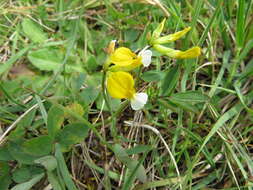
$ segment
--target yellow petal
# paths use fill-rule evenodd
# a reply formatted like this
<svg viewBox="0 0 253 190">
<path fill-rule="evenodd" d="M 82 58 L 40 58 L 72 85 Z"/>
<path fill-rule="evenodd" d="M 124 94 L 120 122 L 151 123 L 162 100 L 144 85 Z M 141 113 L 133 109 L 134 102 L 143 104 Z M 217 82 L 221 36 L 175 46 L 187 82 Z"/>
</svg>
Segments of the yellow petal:
<svg viewBox="0 0 253 190">
<path fill-rule="evenodd" d="M 153 47 L 159 52 L 170 57 L 180 59 L 193 58 L 197 57 L 201 54 L 201 50 L 200 47 L 197 46 L 190 49 L 186 51 L 175 50 L 171 48 L 166 47 L 161 45 L 154 45 Z"/>
<path fill-rule="evenodd" d="M 130 71 L 138 67 L 142 64 L 142 57 L 138 56 L 137 59 L 134 60 L 131 64 L 122 66 L 123 65 L 117 65 L 119 64 L 110 67 L 109 70 L 110 71 L 116 72 L 117 71 Z"/>
<path fill-rule="evenodd" d="M 132 64 L 137 57 L 138 56 L 129 49 L 124 47 L 119 47 L 121 48 L 118 48 L 114 51 L 110 57 L 110 61 L 116 65 L 122 66 L 126 66 Z"/>
<path fill-rule="evenodd" d="M 189 27 L 185 28 L 186 29 L 180 31 L 173 34 L 167 35 L 163 37 L 157 38 L 159 39 L 154 40 L 154 44 L 160 44 L 169 43 L 175 41 L 185 35 L 191 28 L 192 27 Z"/>
<path fill-rule="evenodd" d="M 194 47 L 186 51 L 180 51 L 177 53 L 176 54 L 176 58 L 183 59 L 190 58 L 194 58 L 198 57 L 201 53 L 201 51 L 200 47 L 196 46 L 197 47 Z"/>
<path fill-rule="evenodd" d="M 134 96 L 135 92 L 134 85 L 134 81 L 132 75 L 126 72 L 119 71 L 117 72 L 110 72 L 108 77 L 107 80 L 107 89 L 110 95 L 114 98 L 123 99 L 123 98 L 130 99 Z"/>
</svg>

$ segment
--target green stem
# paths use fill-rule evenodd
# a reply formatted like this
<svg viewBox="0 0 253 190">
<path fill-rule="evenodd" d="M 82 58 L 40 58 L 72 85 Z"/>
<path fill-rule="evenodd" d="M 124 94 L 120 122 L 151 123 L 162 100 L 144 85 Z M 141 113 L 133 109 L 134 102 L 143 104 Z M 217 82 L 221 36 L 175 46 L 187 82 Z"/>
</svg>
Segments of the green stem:
<svg viewBox="0 0 253 190">
<path fill-rule="evenodd" d="M 118 139 L 117 135 L 116 120 L 115 114 L 114 114 L 109 101 L 108 96 L 106 93 L 106 89 L 105 85 L 106 79 L 106 72 L 104 69 L 103 73 L 102 84 L 102 92 L 105 103 L 110 112 L 111 116 L 111 126 L 110 131 L 111 129 L 111 134 L 116 141 Z"/>
</svg>

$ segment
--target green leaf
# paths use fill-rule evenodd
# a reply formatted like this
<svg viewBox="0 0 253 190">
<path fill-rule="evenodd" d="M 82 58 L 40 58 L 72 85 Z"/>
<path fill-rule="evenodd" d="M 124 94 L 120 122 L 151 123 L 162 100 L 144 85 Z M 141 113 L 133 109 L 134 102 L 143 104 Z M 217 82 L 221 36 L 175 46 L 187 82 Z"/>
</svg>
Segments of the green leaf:
<svg viewBox="0 0 253 190">
<path fill-rule="evenodd" d="M 18 123 L 18 127 L 26 128 L 30 127 L 34 119 L 35 115 L 37 111 L 38 110 L 34 109 L 32 110 L 28 113 L 28 114 L 24 116 L 20 122 Z"/>
<path fill-rule="evenodd" d="M 252 52 L 253 44 L 253 39 L 251 39 L 251 41 L 250 39 L 242 50 L 238 58 L 238 62 L 239 62 L 243 61 L 250 52 Z M 246 70 L 245 68 L 244 71 Z"/>
<path fill-rule="evenodd" d="M 34 51 L 30 51 L 28 54 L 28 58 L 31 63 L 37 68 L 41 70 L 50 71 L 57 70 L 60 66 L 62 62 L 63 58 L 63 54 L 55 49 L 54 49 L 45 48 Z"/>
<path fill-rule="evenodd" d="M 14 160 L 14 159 L 9 152 L 7 148 L 8 147 L 1 147 L 0 150 L 0 161 L 7 161 Z"/>
<path fill-rule="evenodd" d="M 206 95 L 198 91 L 189 91 L 185 92 L 182 92 L 174 94 L 171 95 L 170 98 L 171 101 L 184 102 L 196 103 L 200 103 L 207 102 L 209 99 L 210 98 Z"/>
<path fill-rule="evenodd" d="M 144 169 L 143 165 L 139 165 L 139 166 L 136 170 L 136 166 L 137 167 L 139 163 L 138 161 L 133 159 L 129 157 L 125 149 L 118 144 L 115 144 L 113 147 L 113 152 L 114 152 L 116 157 L 124 164 L 126 165 L 126 167 L 130 170 L 130 174 L 132 172 L 136 172 L 135 174 L 138 179 L 143 183 L 147 181 L 147 178 L 145 168 Z"/>
<path fill-rule="evenodd" d="M 33 20 L 28 19 L 24 19 L 22 23 L 22 28 L 26 36 L 32 41 L 37 43 L 41 43 L 47 40 L 48 38 L 46 34 L 47 33 L 44 33 L 40 26 L 32 21 Z"/>
<path fill-rule="evenodd" d="M 31 175 L 29 168 L 28 168 L 24 166 L 24 167 L 19 168 L 14 171 L 12 175 L 12 179 L 17 183 L 22 183 L 30 179 L 31 179 L 32 176 Z"/>
<path fill-rule="evenodd" d="M 87 137 L 89 130 L 88 126 L 87 126 L 82 123 L 74 123 L 66 126 L 61 130 L 58 133 L 56 137 L 57 141 L 61 146 L 63 151 L 68 151 L 71 147 L 73 145 L 81 142 Z"/>
<path fill-rule="evenodd" d="M 161 90 L 161 95 L 164 96 L 168 96 L 172 93 L 175 88 L 177 83 L 179 80 L 180 74 L 180 70 L 178 65 L 174 66 L 176 67 L 171 68 L 167 71 L 163 80 L 162 79 Z"/>
<path fill-rule="evenodd" d="M 97 68 L 99 65 L 98 65 L 96 57 L 93 55 L 91 55 L 88 59 L 86 63 L 86 67 L 89 72 L 94 72 Z"/>
<path fill-rule="evenodd" d="M 37 159 L 34 161 L 35 163 L 43 165 L 47 170 L 48 171 L 50 172 L 54 170 L 57 166 L 57 161 L 55 157 L 53 156 L 47 156 Z"/>
<path fill-rule="evenodd" d="M 11 185 L 11 177 L 9 173 L 10 172 L 10 168 L 7 162 L 0 162 L 0 189 L 3 190 L 8 190 L 9 188 L 10 183 Z"/>
<path fill-rule="evenodd" d="M 28 58 L 31 63 L 37 68 L 41 70 L 48 71 L 54 71 L 58 70 L 62 65 L 64 57 L 63 52 L 60 51 L 60 50 L 48 47 L 49 48 L 45 48 L 34 51 L 30 51 L 28 54 Z M 79 65 L 70 64 L 66 64 L 65 66 L 65 70 L 67 73 L 74 72 L 83 72 L 83 68 Z"/>
<path fill-rule="evenodd" d="M 55 157 L 56 157 L 59 169 L 60 172 L 66 185 L 69 190 L 77 190 L 77 189 L 74 183 L 71 178 L 71 175 L 70 175 L 66 164 L 62 153 L 61 151 L 61 147 L 60 144 L 57 143 L 55 147 Z"/>
<path fill-rule="evenodd" d="M 137 145 L 131 148 L 126 150 L 127 154 L 130 155 L 142 153 L 146 152 L 152 149 L 152 146 L 148 145 Z"/>
<path fill-rule="evenodd" d="M 52 149 L 52 145 L 53 141 L 51 137 L 47 136 L 40 136 L 28 140 L 23 143 L 23 148 L 26 153 L 36 156 L 42 156 L 46 155 L 50 153 Z"/>
<path fill-rule="evenodd" d="M 16 160 L 21 163 L 26 164 L 34 164 L 34 160 L 38 158 L 37 157 L 30 155 L 24 152 L 23 147 L 21 147 L 22 141 L 17 142 L 19 143 L 9 142 L 9 143 L 7 147 L 8 147 L 8 151 L 10 152 L 11 156 L 15 158 L 15 160 Z"/>
<path fill-rule="evenodd" d="M 48 170 L 47 174 L 48 180 L 49 182 L 52 186 L 54 190 L 62 190 L 63 189 L 60 184 L 59 181 L 59 179 L 55 176 L 53 172 L 49 172 Z"/>
<path fill-rule="evenodd" d="M 64 111 L 55 106 L 52 106 L 49 111 L 48 113 L 47 128 L 49 136 L 53 138 L 53 140 L 55 136 L 58 131 L 59 131 L 64 120 Z"/>
<path fill-rule="evenodd" d="M 85 112 L 85 111 L 82 105 L 79 104 L 75 102 L 71 104 L 66 107 L 70 111 L 78 115 L 83 116 Z M 69 123 L 73 123 L 77 122 L 77 119 L 70 115 L 69 114 L 65 114 L 65 118 L 68 119 Z"/>
<path fill-rule="evenodd" d="M 104 102 L 103 96 L 100 94 L 96 100 L 96 105 L 99 110 L 103 109 L 101 110 L 105 111 L 109 111 L 109 109 Z M 117 111 L 119 108 L 121 104 L 121 100 L 119 99 L 111 98 L 109 95 L 110 104 L 113 111 Z"/>
<path fill-rule="evenodd" d="M 44 177 L 44 173 L 41 174 L 37 175 L 32 178 L 32 179 L 27 182 L 22 183 L 15 186 L 10 190 L 29 190 L 38 182 Z"/>
<path fill-rule="evenodd" d="M 0 162 L 0 176 L 4 176 L 8 174 L 10 169 L 10 168 L 7 162 Z"/>
<path fill-rule="evenodd" d="M 90 86 L 90 87 L 85 88 L 80 94 L 81 97 L 80 97 L 82 101 L 83 101 L 85 105 L 88 105 L 94 102 L 98 96 L 99 94 L 99 90 L 94 87 Z"/>
<path fill-rule="evenodd" d="M 150 82 L 159 81 L 163 78 L 164 74 L 162 71 L 152 70 L 145 72 L 141 75 L 141 79 L 147 82 Z"/>
<path fill-rule="evenodd" d="M 2 176 L 0 178 L 1 183 L 0 184 L 0 189 L 3 190 L 9 190 L 9 185 L 10 185 L 12 181 L 11 182 L 11 177 L 8 173 L 8 175 Z"/>
<path fill-rule="evenodd" d="M 171 99 L 167 102 L 169 105 L 173 105 L 182 109 L 187 110 L 185 111 L 190 111 L 194 113 L 199 113 L 199 109 L 194 105 L 189 102 L 184 102 L 179 100 L 179 101 L 175 99 L 176 100 L 171 100 Z"/>
<path fill-rule="evenodd" d="M 244 35 L 245 31 L 245 11 L 246 11 L 245 7 L 246 3 L 245 5 L 245 0 L 239 0 L 238 2 L 238 6 L 239 6 L 237 10 L 236 23 L 236 38 L 237 46 L 240 48 L 244 47 L 243 46 L 245 34 Z"/>
</svg>

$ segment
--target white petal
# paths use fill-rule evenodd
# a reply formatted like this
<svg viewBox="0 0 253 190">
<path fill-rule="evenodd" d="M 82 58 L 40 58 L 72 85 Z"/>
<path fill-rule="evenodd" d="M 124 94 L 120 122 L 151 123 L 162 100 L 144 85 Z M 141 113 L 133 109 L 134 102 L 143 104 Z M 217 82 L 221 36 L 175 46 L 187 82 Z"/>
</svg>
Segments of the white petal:
<svg viewBox="0 0 253 190">
<path fill-rule="evenodd" d="M 133 99 L 131 99 L 131 106 L 133 110 L 139 110 L 143 108 L 146 103 L 148 99 L 148 95 L 145 93 L 136 93 Z"/>
<path fill-rule="evenodd" d="M 142 62 L 144 66 L 144 67 L 148 67 L 149 66 L 151 62 L 152 52 L 151 50 L 143 50 L 145 51 L 141 51 L 139 55 L 142 57 Z"/>
</svg>

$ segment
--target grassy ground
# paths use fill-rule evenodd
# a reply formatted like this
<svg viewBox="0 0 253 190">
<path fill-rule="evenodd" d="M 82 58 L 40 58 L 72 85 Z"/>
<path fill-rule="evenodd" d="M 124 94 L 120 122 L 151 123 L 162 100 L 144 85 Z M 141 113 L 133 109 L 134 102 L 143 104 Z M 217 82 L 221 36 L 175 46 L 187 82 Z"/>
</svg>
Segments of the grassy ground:
<svg viewBox="0 0 253 190">
<path fill-rule="evenodd" d="M 252 0 L 188 0 L 184 1 L 132 0 L 106 0 L 102 1 L 84 0 L 63 1 L 1 0 L 0 5 L 0 172 L 0 189 L 23 190 L 34 189 L 38 190 L 113 189 L 133 190 L 156 189 L 252 189 L 253 185 L 252 137 L 253 119 L 252 101 L 253 97 L 252 85 L 253 65 L 253 4 Z M 152 63 L 150 67 L 132 71 L 133 75 L 137 77 L 136 88 L 149 94 L 149 101 L 141 111 L 132 111 L 128 101 L 113 99 L 102 93 L 103 74 L 102 69 L 107 56 L 106 49 L 112 39 L 118 39 L 118 46 L 128 47 L 134 51 L 145 47 L 148 43 L 147 39 L 164 18 L 167 18 L 163 34 L 174 33 L 190 25 L 192 29 L 186 36 L 168 45 L 176 49 L 185 50 L 197 45 L 202 48 L 199 58 L 179 60 L 163 56 L 153 49 Z M 105 96 L 111 106 L 106 106 Z"/>
</svg>

